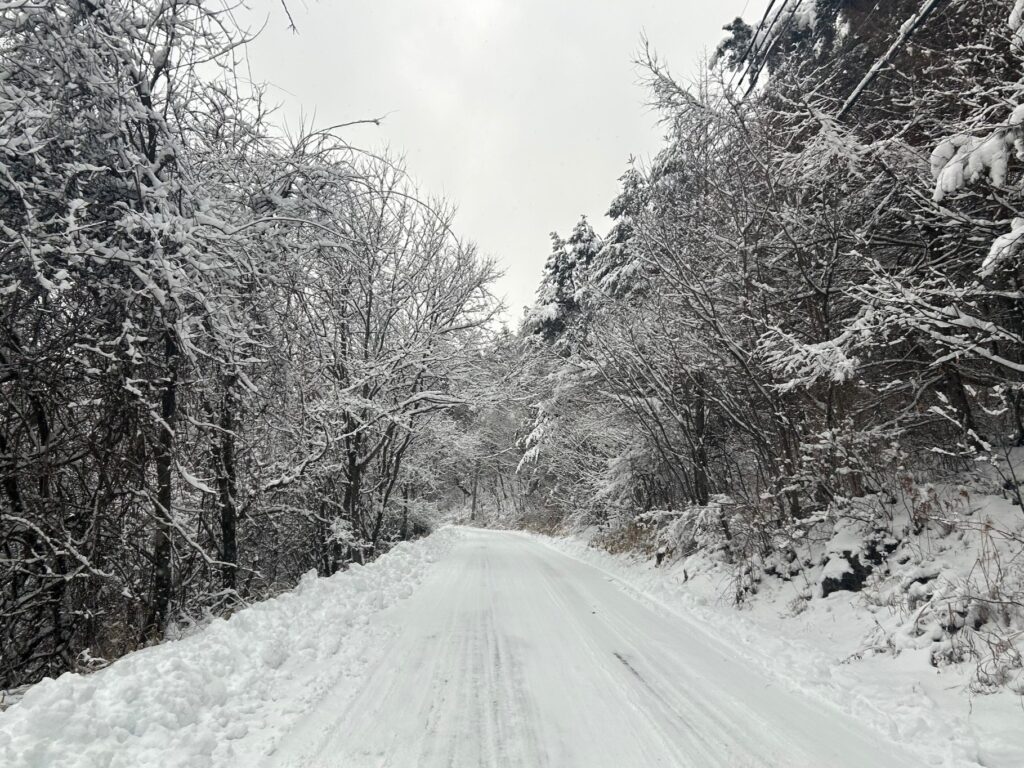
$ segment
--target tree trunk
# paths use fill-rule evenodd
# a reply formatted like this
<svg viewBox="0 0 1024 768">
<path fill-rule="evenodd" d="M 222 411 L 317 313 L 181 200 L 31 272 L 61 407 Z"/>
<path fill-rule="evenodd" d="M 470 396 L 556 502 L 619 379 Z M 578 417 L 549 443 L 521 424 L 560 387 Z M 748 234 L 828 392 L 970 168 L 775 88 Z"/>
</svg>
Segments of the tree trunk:
<svg viewBox="0 0 1024 768">
<path fill-rule="evenodd" d="M 346 483 L 343 501 L 343 514 L 352 526 L 353 532 L 362 533 L 362 525 L 360 517 L 359 503 L 362 481 L 362 468 L 359 459 L 361 441 L 357 433 L 349 441 L 346 451 Z M 343 564 L 344 555 L 343 548 L 340 542 L 334 541 L 331 546 L 330 575 L 339 571 Z M 348 553 L 361 561 L 362 549 L 354 551 Z"/>
<path fill-rule="evenodd" d="M 154 571 L 154 582 L 150 615 L 146 628 L 146 635 L 151 638 L 158 637 L 165 627 L 169 613 L 173 587 L 172 546 L 171 530 L 172 526 L 172 467 L 174 452 L 174 435 L 176 411 L 177 363 L 178 352 L 176 342 L 171 331 L 166 331 L 165 336 L 165 355 L 167 370 L 161 400 L 161 414 L 162 422 L 159 426 L 160 434 L 156 445 L 155 458 L 157 481 L 157 494 L 154 511 L 156 526 L 153 555 Z"/>
<path fill-rule="evenodd" d="M 408 522 L 409 500 L 409 495 L 410 491 L 409 484 L 405 483 L 403 486 L 403 508 L 400 535 L 402 541 L 407 541 L 409 537 L 408 534 Z"/>
<path fill-rule="evenodd" d="M 693 456 L 694 462 L 694 488 L 697 503 L 702 506 L 707 506 L 710 497 L 708 470 L 708 458 L 705 443 L 706 421 L 706 407 L 703 393 L 699 393 L 693 406 L 695 435 Z"/>
<path fill-rule="evenodd" d="M 476 518 L 477 503 L 478 493 L 478 486 L 480 466 L 479 460 L 477 460 L 474 465 L 474 472 L 472 490 L 471 513 L 470 520 L 475 522 Z"/>
<path fill-rule="evenodd" d="M 237 586 L 238 547 L 237 540 L 237 509 L 236 505 L 237 475 L 235 459 L 235 411 L 237 404 L 235 393 L 236 377 L 232 375 L 226 378 L 225 393 L 220 422 L 221 429 L 219 450 L 218 489 L 222 543 L 222 584 L 225 590 L 235 590 Z"/>
<path fill-rule="evenodd" d="M 944 364 L 942 370 L 945 380 L 945 387 L 951 403 L 956 410 L 967 442 L 973 446 L 984 450 L 983 438 L 978 433 L 969 398 L 966 391 L 958 368 L 954 365 Z"/>
</svg>

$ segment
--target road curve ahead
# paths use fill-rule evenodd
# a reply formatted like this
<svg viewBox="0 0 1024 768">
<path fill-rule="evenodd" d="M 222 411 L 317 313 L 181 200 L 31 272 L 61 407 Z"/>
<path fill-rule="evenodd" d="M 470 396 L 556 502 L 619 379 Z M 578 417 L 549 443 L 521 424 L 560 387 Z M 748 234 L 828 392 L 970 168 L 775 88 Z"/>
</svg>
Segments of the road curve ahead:
<svg viewBox="0 0 1024 768">
<path fill-rule="evenodd" d="M 890 768 L 919 765 L 895 745 L 836 711 L 777 684 L 718 644 L 694 622 L 639 602 L 605 573 L 514 533 L 468 530 L 412 597 L 380 615 L 378 621 L 394 622 L 399 631 L 380 663 L 367 674 L 359 691 L 337 707 L 329 693 L 266 761 L 267 768 L 472 768 L 551 767 L 610 768 L 783 766 L 787 768 Z"/>
</svg>

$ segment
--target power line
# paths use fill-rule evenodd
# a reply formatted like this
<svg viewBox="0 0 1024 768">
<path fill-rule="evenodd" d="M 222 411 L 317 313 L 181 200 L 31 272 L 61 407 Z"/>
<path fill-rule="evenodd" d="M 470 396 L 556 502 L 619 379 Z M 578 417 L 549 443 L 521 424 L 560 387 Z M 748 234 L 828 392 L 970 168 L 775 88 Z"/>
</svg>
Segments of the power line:
<svg viewBox="0 0 1024 768">
<path fill-rule="evenodd" d="M 772 51 L 789 30 L 796 13 L 801 4 L 802 0 L 794 0 L 790 9 L 789 15 L 765 51 L 759 62 L 757 67 L 752 76 L 748 78 L 748 88 L 744 96 L 744 99 L 748 97 L 755 87 L 762 71 L 766 65 Z M 790 0 L 785 0 L 776 17 L 776 21 L 789 4 Z"/>
<path fill-rule="evenodd" d="M 777 0 L 770 0 L 770 1 L 762 17 L 755 30 L 747 47 L 742 56 L 736 65 L 736 70 L 733 75 L 734 78 L 736 73 L 741 71 L 753 49 L 759 36 L 764 28 L 766 22 Z M 738 85 L 742 85 L 742 80 L 745 72 L 740 75 L 740 80 Z M 732 78 L 730 78 L 730 88 L 732 84 Z"/>
<path fill-rule="evenodd" d="M 919 27 L 925 22 L 942 0 L 926 0 L 920 9 L 902 25 L 898 37 L 882 57 L 876 60 L 870 69 L 847 99 L 837 116 L 838 121 L 842 119 L 852 108 L 867 88 L 879 74 L 882 68 L 886 66 L 901 46 L 905 44 Z"/>
</svg>

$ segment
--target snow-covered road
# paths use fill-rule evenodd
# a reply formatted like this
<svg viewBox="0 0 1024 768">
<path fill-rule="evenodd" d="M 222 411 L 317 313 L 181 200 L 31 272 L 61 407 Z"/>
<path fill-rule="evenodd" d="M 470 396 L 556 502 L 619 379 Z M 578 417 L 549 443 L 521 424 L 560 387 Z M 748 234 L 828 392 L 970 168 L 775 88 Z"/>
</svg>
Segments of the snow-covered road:
<svg viewBox="0 0 1024 768">
<path fill-rule="evenodd" d="M 735 656 L 695 623 L 638 598 L 606 573 L 559 553 L 530 538 L 510 533 L 467 530 L 411 597 L 380 613 L 373 621 L 391 625 L 394 640 L 353 697 L 351 690 L 326 693 L 317 707 L 286 735 L 265 762 L 265 768 L 529 766 L 644 768 L 697 766 L 876 767 L 918 765 L 899 747 L 840 713 L 784 687 Z"/>
</svg>

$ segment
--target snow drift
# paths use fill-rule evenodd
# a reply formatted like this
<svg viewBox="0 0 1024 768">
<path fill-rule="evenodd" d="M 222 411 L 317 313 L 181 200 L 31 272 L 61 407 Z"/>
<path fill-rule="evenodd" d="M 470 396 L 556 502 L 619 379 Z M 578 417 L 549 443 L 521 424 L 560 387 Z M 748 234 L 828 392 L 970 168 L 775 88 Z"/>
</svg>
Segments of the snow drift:
<svg viewBox="0 0 1024 768">
<path fill-rule="evenodd" d="M 0 715 L 0 764 L 8 768 L 142 768 L 146 766 L 189 766 L 248 765 L 271 748 L 283 732 L 343 676 L 358 677 L 384 645 L 373 629 L 366 626 L 371 616 L 411 594 L 429 570 L 429 565 L 450 548 L 458 533 L 448 527 L 416 543 L 402 543 L 368 566 L 355 566 L 330 578 L 319 579 L 311 571 L 293 591 L 240 611 L 187 638 L 134 652 L 94 675 L 68 674 L 33 685 L 21 701 Z"/>
</svg>

